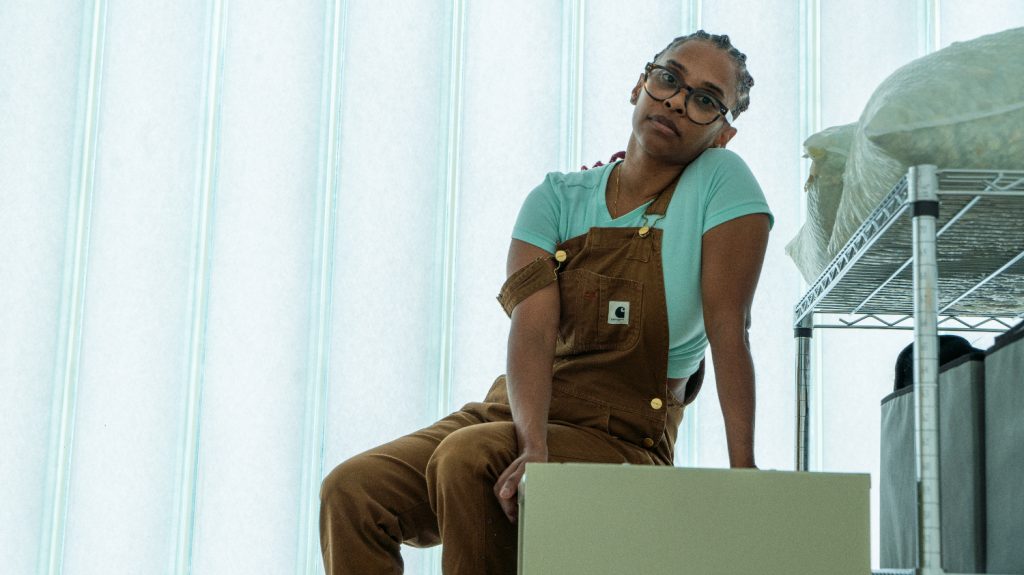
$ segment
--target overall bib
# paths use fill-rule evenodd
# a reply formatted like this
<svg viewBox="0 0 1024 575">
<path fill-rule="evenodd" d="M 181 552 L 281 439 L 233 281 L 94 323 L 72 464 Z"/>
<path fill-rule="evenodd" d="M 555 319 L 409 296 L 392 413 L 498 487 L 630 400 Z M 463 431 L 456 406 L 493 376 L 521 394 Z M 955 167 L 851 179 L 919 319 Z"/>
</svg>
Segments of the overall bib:
<svg viewBox="0 0 1024 575">
<path fill-rule="evenodd" d="M 664 215 L 675 187 L 664 192 L 647 208 L 640 228 L 597 228 L 559 244 L 553 257 L 539 259 L 510 275 L 497 298 L 507 313 L 535 291 L 557 280 L 561 299 L 561 314 L 555 356 L 547 437 L 550 462 L 572 461 L 672 465 L 675 440 L 684 405 L 694 399 L 703 378 L 703 366 L 688 379 L 684 401 L 678 401 L 667 385 L 668 328 L 661 251 L 663 232 L 652 225 Z M 328 575 L 402 573 L 401 544 L 430 547 L 443 541 L 442 562 L 445 575 L 515 574 L 517 529 L 504 515 L 493 491 L 497 478 L 519 454 L 504 376 L 498 377 L 483 402 L 473 402 L 431 426 L 351 458 L 334 469 L 323 482 L 321 493 L 321 546 Z"/>
<path fill-rule="evenodd" d="M 614 437 L 650 450 L 655 463 L 672 465 L 674 444 L 683 409 L 667 386 L 669 332 L 662 260 L 662 230 L 653 226 L 665 213 L 674 192 L 674 185 L 659 195 L 647 208 L 640 228 L 591 228 L 589 232 L 559 244 L 552 258 L 558 263 L 554 274 L 545 258 L 537 260 L 509 276 L 498 298 L 508 315 L 525 298 L 554 281 L 558 282 L 561 310 L 553 370 L 551 420 L 568 420 L 582 409 L 594 414 L 589 422 Z M 703 380 L 703 360 L 698 371 L 689 378 L 683 404 L 693 401 Z"/>
</svg>

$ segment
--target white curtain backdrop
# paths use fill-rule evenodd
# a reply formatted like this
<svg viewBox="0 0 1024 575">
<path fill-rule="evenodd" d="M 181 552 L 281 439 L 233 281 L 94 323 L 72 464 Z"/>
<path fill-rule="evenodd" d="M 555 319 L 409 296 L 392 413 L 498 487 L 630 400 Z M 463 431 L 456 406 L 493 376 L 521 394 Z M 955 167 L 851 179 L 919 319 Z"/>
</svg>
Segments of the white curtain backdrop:
<svg viewBox="0 0 1024 575">
<path fill-rule="evenodd" d="M 573 170 L 624 149 L 630 128 L 628 94 L 646 62 L 675 36 L 700 28 L 729 35 L 748 56 L 756 85 L 731 147 L 746 159 L 764 188 L 777 218 L 755 306 L 752 340 L 758 377 L 757 456 L 761 468 L 793 469 L 795 437 L 792 308 L 804 286 L 782 248 L 800 227 L 806 166 L 801 140 L 822 127 L 855 121 L 875 86 L 898 66 L 939 47 L 1024 23 L 1024 4 L 1018 0 L 772 0 L 515 0 L 245 0 L 0 0 L 0 501 L 0 571 L 12 574 L 197 573 L 320 573 L 317 527 L 318 486 L 323 474 L 350 455 L 417 428 L 482 395 L 503 368 L 508 322 L 493 298 L 502 282 L 511 227 L 522 199 L 551 170 Z M 852 331 L 816 333 L 813 469 L 878 473 L 879 401 L 891 387 L 894 359 L 910 335 Z M 726 467 L 723 425 L 712 381 L 686 419 L 677 465 Z M 436 552 L 409 551 L 406 573 L 437 573 Z"/>
</svg>

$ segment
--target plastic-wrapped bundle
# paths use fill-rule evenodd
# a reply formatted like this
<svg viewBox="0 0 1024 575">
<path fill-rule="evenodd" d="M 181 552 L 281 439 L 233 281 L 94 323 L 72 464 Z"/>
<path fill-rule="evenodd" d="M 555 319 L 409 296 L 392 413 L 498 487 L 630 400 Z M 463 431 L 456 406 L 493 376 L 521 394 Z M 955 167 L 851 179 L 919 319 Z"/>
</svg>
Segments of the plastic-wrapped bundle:
<svg viewBox="0 0 1024 575">
<path fill-rule="evenodd" d="M 787 244 L 785 251 L 793 260 L 807 282 L 812 283 L 836 253 L 827 250 L 843 190 L 843 174 L 856 123 L 828 128 L 811 136 L 804 142 L 805 156 L 812 160 L 809 177 L 805 185 L 807 196 L 807 217 L 797 236 Z"/>
<path fill-rule="evenodd" d="M 1020 48 L 1024 45 L 1024 28 L 1016 28 L 950 46 L 903 66 L 882 82 L 873 94 L 860 118 L 847 161 L 844 176 L 844 188 L 828 250 L 832 254 L 837 253 L 871 212 L 912 164 L 935 164 L 941 168 L 988 169 L 1024 169 L 1024 59 Z"/>
</svg>

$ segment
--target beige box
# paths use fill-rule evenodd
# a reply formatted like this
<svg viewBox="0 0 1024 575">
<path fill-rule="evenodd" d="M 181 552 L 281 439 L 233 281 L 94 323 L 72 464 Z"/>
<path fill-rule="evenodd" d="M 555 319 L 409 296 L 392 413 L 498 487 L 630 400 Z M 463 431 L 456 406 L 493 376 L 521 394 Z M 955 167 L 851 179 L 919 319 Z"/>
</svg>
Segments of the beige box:
<svg viewBox="0 0 1024 575">
<path fill-rule="evenodd" d="M 711 575 L 818 573 L 833 575 L 870 575 L 869 475 L 775 471 L 707 469 L 596 464 L 529 464 L 520 489 L 519 575 L 635 575 L 688 574 Z"/>
</svg>

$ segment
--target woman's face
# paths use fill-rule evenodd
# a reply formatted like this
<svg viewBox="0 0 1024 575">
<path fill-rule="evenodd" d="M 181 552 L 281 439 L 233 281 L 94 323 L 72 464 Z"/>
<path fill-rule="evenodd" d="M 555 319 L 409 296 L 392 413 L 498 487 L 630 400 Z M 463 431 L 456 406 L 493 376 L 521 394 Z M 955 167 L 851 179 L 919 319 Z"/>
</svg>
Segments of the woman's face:
<svg viewBox="0 0 1024 575">
<path fill-rule="evenodd" d="M 642 75 L 633 90 L 631 100 L 635 105 L 632 121 L 633 135 L 640 148 L 653 157 L 673 163 L 688 164 L 710 146 L 723 146 L 737 131 L 720 118 L 708 125 L 697 125 L 686 117 L 684 111 L 685 89 L 663 103 L 653 99 L 643 88 L 644 79 Z M 685 85 L 707 91 L 714 95 L 729 109 L 736 105 L 736 69 L 729 55 L 712 43 L 701 40 L 691 40 L 663 54 L 655 63 L 672 70 Z"/>
</svg>

